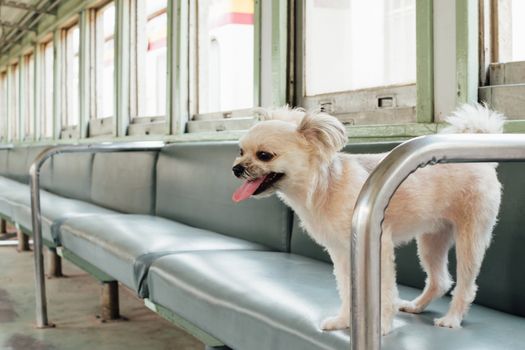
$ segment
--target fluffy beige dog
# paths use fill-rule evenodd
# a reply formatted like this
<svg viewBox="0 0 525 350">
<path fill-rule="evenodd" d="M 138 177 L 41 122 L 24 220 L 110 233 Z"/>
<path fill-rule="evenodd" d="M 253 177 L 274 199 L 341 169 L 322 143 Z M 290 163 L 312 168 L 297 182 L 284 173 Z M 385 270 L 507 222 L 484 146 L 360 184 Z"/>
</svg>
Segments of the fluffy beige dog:
<svg viewBox="0 0 525 350">
<path fill-rule="evenodd" d="M 386 210 L 382 240 L 382 261 L 381 322 L 383 335 L 391 330 L 397 309 L 418 314 L 434 299 L 440 297 L 448 291 L 453 283 L 447 269 L 448 251 L 456 243 L 457 267 L 457 281 L 448 313 L 444 317 L 434 320 L 437 326 L 456 328 L 460 326 L 463 318 L 475 296 L 477 287 L 475 283 L 485 251 L 489 245 L 500 205 L 501 189 L 495 169 L 498 164 L 475 163 L 471 164 L 443 164 L 420 169 L 406 179 L 396 192 Z M 339 153 L 347 141 L 345 127 L 335 118 L 323 113 L 306 113 L 302 110 L 284 108 L 267 112 L 266 120 L 255 125 L 240 141 L 240 155 L 236 158 L 233 169 L 234 175 L 246 181 L 233 195 L 233 201 L 241 201 L 251 197 L 265 197 L 275 193 L 296 212 L 309 235 L 327 250 L 334 264 L 334 271 L 342 304 L 339 314 L 323 321 L 320 327 L 324 330 L 335 330 L 349 327 L 350 314 L 349 283 L 349 257 L 352 214 L 356 200 L 362 186 L 372 170 L 386 154 L 354 154 Z M 426 286 L 421 295 L 411 301 L 398 301 L 395 277 L 394 246 L 407 242 L 416 237 L 421 264 L 427 274 Z M 482 106 L 462 106 L 447 120 L 450 125 L 444 132 L 451 133 L 502 133 L 503 116 Z"/>
</svg>

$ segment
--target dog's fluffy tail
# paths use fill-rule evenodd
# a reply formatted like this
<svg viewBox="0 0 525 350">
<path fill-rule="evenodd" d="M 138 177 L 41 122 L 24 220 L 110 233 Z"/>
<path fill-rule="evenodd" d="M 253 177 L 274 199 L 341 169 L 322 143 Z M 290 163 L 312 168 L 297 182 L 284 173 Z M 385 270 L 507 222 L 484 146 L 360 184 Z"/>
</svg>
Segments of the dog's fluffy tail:
<svg viewBox="0 0 525 350">
<path fill-rule="evenodd" d="M 502 133 L 505 119 L 504 115 L 498 112 L 491 110 L 484 104 L 465 104 L 452 113 L 453 114 L 444 120 L 450 125 L 440 132 L 442 133 Z"/>
</svg>

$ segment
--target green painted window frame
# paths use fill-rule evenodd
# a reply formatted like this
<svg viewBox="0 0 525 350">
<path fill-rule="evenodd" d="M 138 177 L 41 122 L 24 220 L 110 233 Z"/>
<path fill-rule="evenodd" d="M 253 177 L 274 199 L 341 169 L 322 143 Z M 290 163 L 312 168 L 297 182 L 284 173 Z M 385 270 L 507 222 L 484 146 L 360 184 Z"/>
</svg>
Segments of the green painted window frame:
<svg viewBox="0 0 525 350">
<path fill-rule="evenodd" d="M 129 120 L 130 94 L 129 67 L 130 25 L 131 0 L 115 0 L 116 14 L 115 47 L 115 122 L 113 134 L 99 139 L 114 141 L 159 139 L 171 142 L 184 142 L 214 140 L 236 140 L 245 133 L 241 131 L 207 132 L 191 134 L 185 132 L 186 124 L 191 115 L 188 103 L 190 96 L 189 48 L 188 41 L 190 35 L 188 17 L 189 8 L 194 0 L 168 0 L 168 20 L 167 135 L 127 135 Z M 434 86 L 433 75 L 434 43 L 433 38 L 434 0 L 416 0 L 417 99 L 415 123 L 388 125 L 347 126 L 351 142 L 383 140 L 399 140 L 437 132 L 442 125 L 434 119 Z M 99 6 L 103 1 L 64 0 L 58 7 L 55 16 L 47 16 L 38 24 L 36 33 L 31 32 L 21 38 L 19 44 L 12 47 L 0 60 L 0 71 L 4 71 L 30 48 L 34 46 L 37 62 L 39 53 L 37 46 L 52 35 L 54 55 L 54 65 L 53 138 L 43 138 L 36 127 L 38 138 L 32 141 L 10 140 L 17 144 L 29 144 L 71 143 L 68 139 L 60 139 L 61 96 L 58 92 L 61 86 L 61 59 L 60 31 L 73 17 L 78 16 L 83 22 L 89 10 Z M 302 0 L 290 1 L 271 0 L 271 22 L 271 96 L 266 100 L 276 105 L 295 102 L 292 85 L 297 83 L 293 78 L 297 61 L 293 60 L 294 52 L 290 49 L 299 44 L 294 37 L 295 6 Z M 457 80 L 460 86 L 457 102 L 472 102 L 477 100 L 478 77 L 477 48 L 477 0 L 457 0 L 455 11 Z M 525 132 L 525 120 L 511 120 L 505 124 L 505 132 Z M 89 96 L 81 92 L 80 101 L 84 115 L 80 120 L 85 122 L 82 127 L 87 128 L 87 109 Z M 35 101 L 42 97 L 38 89 L 41 71 L 37 63 L 35 78 Z M 87 68 L 87 49 L 81 49 L 82 73 Z M 94 141 L 82 132 L 81 138 L 74 141 L 82 143 Z M 262 101 L 261 80 L 266 78 L 261 76 L 256 90 Z M 256 0 L 257 6 L 263 7 L 262 0 Z M 10 120 L 6 117 L 6 124 L 10 130 Z M 262 16 L 262 9 L 257 15 Z M 265 20 L 259 17 L 261 23 Z"/>
<path fill-rule="evenodd" d="M 342 120 L 347 126 L 347 130 L 356 129 L 374 131 L 371 137 L 377 137 L 381 135 L 381 129 L 390 130 L 390 125 L 411 125 L 417 123 L 431 123 L 433 119 L 433 15 L 432 7 L 434 0 L 415 0 L 416 12 L 416 84 L 411 84 L 384 86 L 349 91 L 329 93 L 313 96 L 305 96 L 304 51 L 305 40 L 304 33 L 306 0 L 296 0 L 292 11 L 293 17 L 294 45 L 291 45 L 289 55 L 290 59 L 289 63 L 291 67 L 289 103 L 293 105 L 297 105 L 308 108 L 320 108 L 328 113 L 333 112 L 334 105 L 344 108 Z M 372 98 L 384 96 L 388 97 L 398 95 L 404 100 L 414 99 L 414 115 L 403 122 L 394 124 L 381 124 L 381 120 L 390 119 L 396 115 L 404 113 L 400 107 L 386 110 L 367 111 L 372 115 L 363 117 L 361 112 L 352 112 L 346 109 L 350 105 L 357 99 L 362 99 L 368 101 Z M 358 125 L 351 125 L 354 121 L 358 121 Z M 389 137 L 387 130 L 384 137 Z M 407 111 L 413 108 L 407 106 Z M 364 119 L 366 123 L 360 123 Z"/>
<path fill-rule="evenodd" d="M 224 130 L 244 130 L 249 128 L 255 121 L 257 117 L 256 111 L 261 105 L 261 89 L 262 81 L 261 66 L 262 42 L 261 38 L 262 24 L 262 5 L 261 0 L 254 0 L 254 45 L 253 96 L 254 106 L 250 108 L 231 110 L 221 110 L 203 113 L 198 113 L 198 79 L 188 80 L 189 100 L 189 105 L 186 118 L 181 125 L 185 124 L 184 129 L 185 133 L 197 133 L 201 134 L 209 131 L 214 132 L 224 132 Z M 190 60 L 187 67 L 192 70 L 189 75 L 196 78 L 198 75 L 198 52 L 197 48 L 198 44 L 196 35 L 198 24 L 197 12 L 198 4 L 198 0 L 188 7 L 189 29 L 186 37 L 180 39 L 189 41 Z"/>
</svg>

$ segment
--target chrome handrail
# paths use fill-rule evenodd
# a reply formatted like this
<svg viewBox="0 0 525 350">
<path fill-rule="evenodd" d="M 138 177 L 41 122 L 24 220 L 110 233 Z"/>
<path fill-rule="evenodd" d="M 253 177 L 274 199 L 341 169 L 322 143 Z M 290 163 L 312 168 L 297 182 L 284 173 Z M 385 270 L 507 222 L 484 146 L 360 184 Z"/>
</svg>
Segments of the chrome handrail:
<svg viewBox="0 0 525 350">
<path fill-rule="evenodd" d="M 419 137 L 408 141 L 396 147 L 388 156 L 383 159 L 366 181 L 358 197 L 353 215 L 351 245 L 351 349 L 356 350 L 377 350 L 381 348 L 380 289 L 381 282 L 380 259 L 382 226 L 385 211 L 394 192 L 408 176 L 419 168 L 440 163 L 497 162 L 525 161 L 525 134 L 444 134 Z"/>
<path fill-rule="evenodd" d="M 161 141 L 144 141 L 142 142 L 134 142 L 87 144 L 52 146 L 42 151 L 34 160 L 29 170 L 30 178 L 31 202 L 32 223 L 34 247 L 35 271 L 36 315 L 36 326 L 39 328 L 45 328 L 53 325 L 48 322 L 47 311 L 47 302 L 46 298 L 43 253 L 40 198 L 40 169 L 47 160 L 57 154 L 72 153 L 102 153 L 139 151 L 158 150 L 165 146 L 165 143 Z"/>
</svg>

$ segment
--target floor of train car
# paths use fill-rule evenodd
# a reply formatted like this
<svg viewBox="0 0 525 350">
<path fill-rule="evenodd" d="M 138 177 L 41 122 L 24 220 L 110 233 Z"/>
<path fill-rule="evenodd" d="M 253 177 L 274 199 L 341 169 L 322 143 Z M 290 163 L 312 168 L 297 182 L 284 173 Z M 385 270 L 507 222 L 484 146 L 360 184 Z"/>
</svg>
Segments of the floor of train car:
<svg viewBox="0 0 525 350">
<path fill-rule="evenodd" d="M 131 291 L 120 287 L 120 313 L 129 320 L 103 323 L 96 319 L 99 305 L 100 288 L 98 281 L 65 260 L 63 268 L 66 278 L 50 279 L 46 281 L 47 285 L 49 317 L 58 327 L 42 330 L 34 329 L 34 299 L 33 256 L 32 252 L 18 253 L 14 246 L 1 246 L 0 254 L 0 349 L 20 350 L 113 349 L 179 349 L 183 350 L 204 349 L 204 344 L 147 309 L 141 300 L 135 297 Z M 0 240 L 9 239 L 12 235 L 6 236 L 0 234 Z"/>
</svg>

